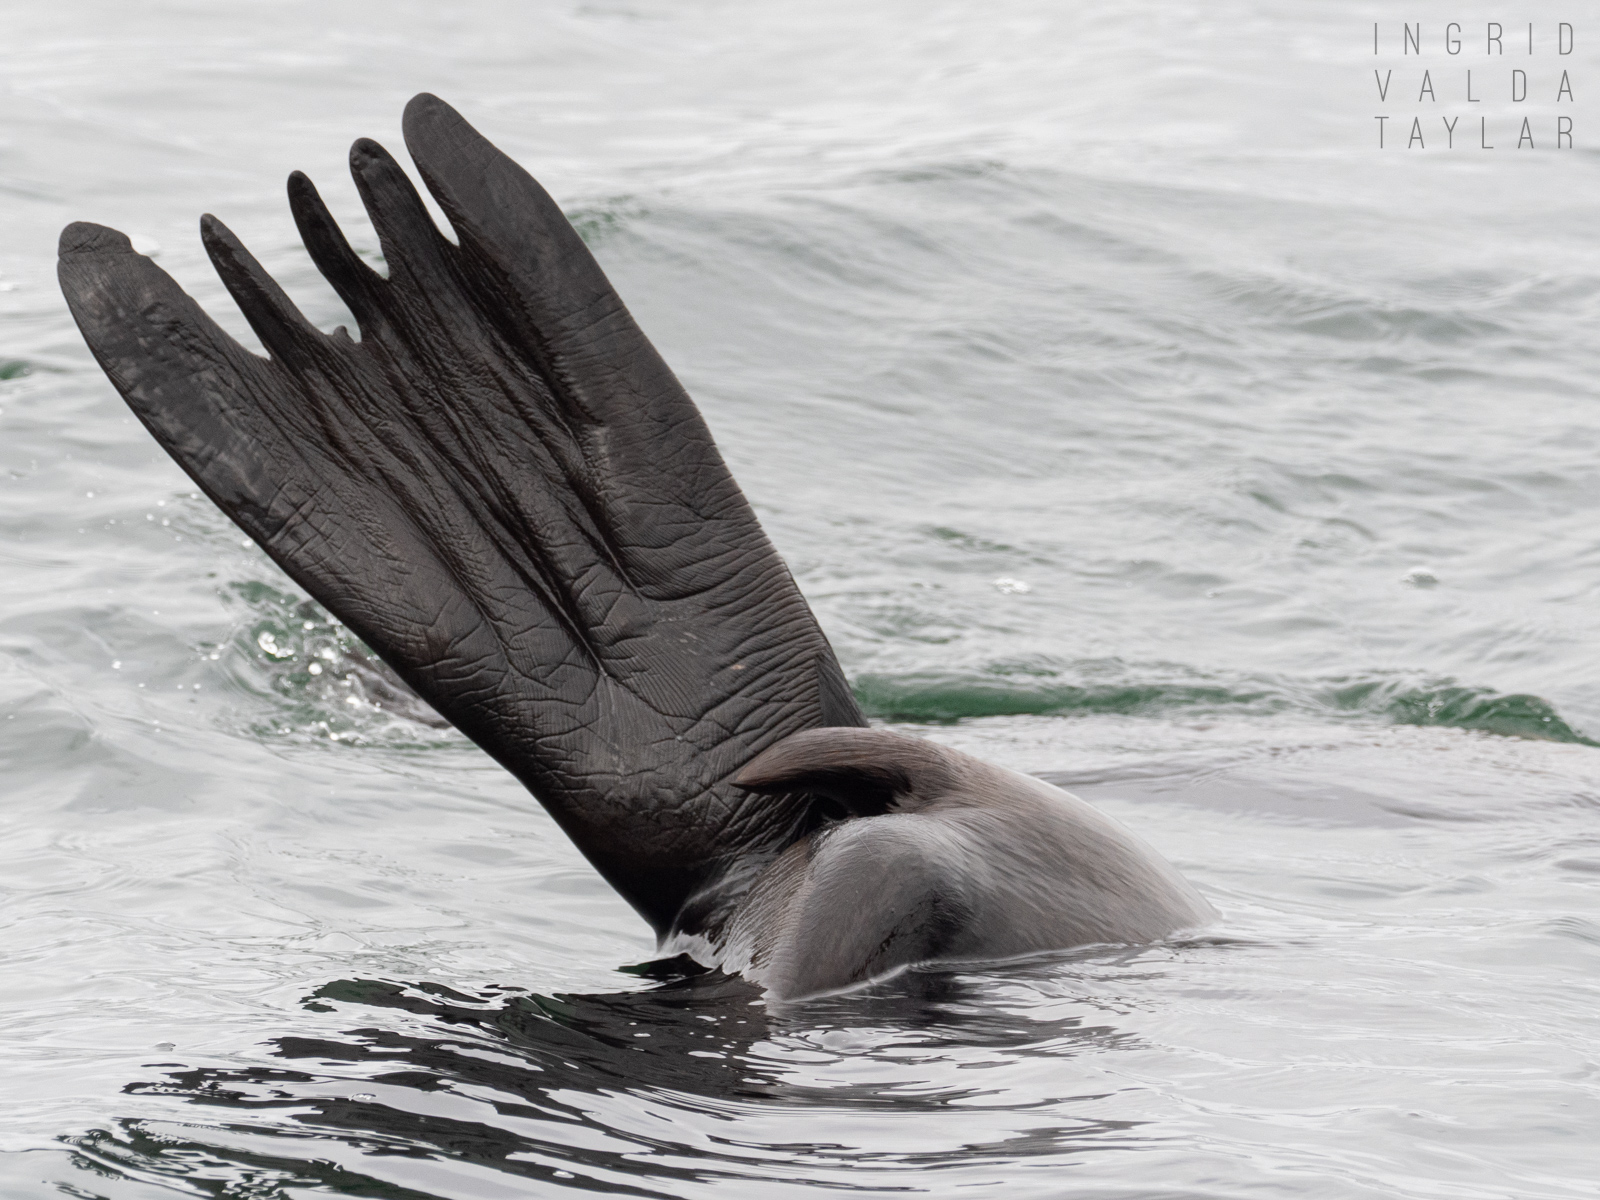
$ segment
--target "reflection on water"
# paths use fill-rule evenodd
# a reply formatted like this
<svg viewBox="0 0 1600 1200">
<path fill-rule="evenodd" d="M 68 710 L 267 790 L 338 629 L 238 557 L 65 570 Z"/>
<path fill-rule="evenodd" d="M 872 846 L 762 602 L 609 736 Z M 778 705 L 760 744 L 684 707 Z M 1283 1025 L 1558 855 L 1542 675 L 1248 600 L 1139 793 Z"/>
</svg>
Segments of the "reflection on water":
<svg viewBox="0 0 1600 1200">
<path fill-rule="evenodd" d="M 189 1110 L 166 1120 L 142 1117 L 72 1140 L 83 1167 L 124 1179 L 176 1178 L 220 1188 L 292 1189 L 322 1185 L 348 1195 L 451 1195 L 478 1173 L 640 1196 L 680 1196 L 684 1184 L 783 1178 L 799 1165 L 842 1188 L 879 1191 L 883 1173 L 915 1167 L 992 1165 L 1144 1143 L 1140 1122 L 1052 1112 L 1073 1096 L 1075 1054 L 1128 1046 L 1131 1036 L 1078 1015 L 1054 1017 L 1010 1005 L 992 979 L 935 970 L 912 971 L 863 993 L 772 1009 L 745 982 L 674 959 L 636 970 L 667 980 L 647 990 L 602 995 L 542 996 L 502 986 L 469 995 L 440 984 L 341 979 L 316 990 L 304 1007 L 363 1023 L 324 1036 L 283 1035 L 267 1047 L 273 1063 L 233 1069 L 150 1064 L 153 1075 L 125 1087 L 129 1095 L 180 1101 Z M 856 1141 L 856 1121 L 875 1110 L 903 1119 L 973 1106 L 1019 1110 L 1016 1100 L 985 1084 L 985 1060 L 1048 1064 L 1062 1093 L 1029 1097 L 1039 1127 L 912 1152 L 883 1153 Z M 791 1122 L 792 1136 L 772 1142 L 745 1131 L 756 1113 Z M 1059 956 L 1009 968 L 1010 986 L 1059 971 Z M 714 1136 L 695 1129 L 702 1119 L 725 1128 Z M 439 1176 L 416 1168 L 419 1162 L 447 1165 Z M 820 1124 L 839 1140 L 812 1141 Z M 397 1027 L 395 1012 L 414 1019 Z"/>
</svg>

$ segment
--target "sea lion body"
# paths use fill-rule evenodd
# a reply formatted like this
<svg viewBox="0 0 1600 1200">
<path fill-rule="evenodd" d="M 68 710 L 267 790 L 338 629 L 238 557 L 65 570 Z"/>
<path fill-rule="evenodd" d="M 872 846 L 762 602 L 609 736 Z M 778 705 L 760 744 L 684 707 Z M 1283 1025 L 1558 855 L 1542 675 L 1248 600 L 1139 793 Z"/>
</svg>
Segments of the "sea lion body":
<svg viewBox="0 0 1600 1200">
<path fill-rule="evenodd" d="M 1212 920 L 1215 910 L 1154 849 L 1088 803 L 1048 783 L 941 746 L 879 729 L 839 728 L 798 733 L 756 759 L 733 782 L 754 791 L 809 787 L 833 798 L 852 815 L 821 827 L 791 847 L 756 880 L 718 947 L 719 964 L 763 985 L 774 998 L 789 999 L 849 988 L 918 962 L 996 959 L 1088 944 L 1145 942 Z"/>
</svg>

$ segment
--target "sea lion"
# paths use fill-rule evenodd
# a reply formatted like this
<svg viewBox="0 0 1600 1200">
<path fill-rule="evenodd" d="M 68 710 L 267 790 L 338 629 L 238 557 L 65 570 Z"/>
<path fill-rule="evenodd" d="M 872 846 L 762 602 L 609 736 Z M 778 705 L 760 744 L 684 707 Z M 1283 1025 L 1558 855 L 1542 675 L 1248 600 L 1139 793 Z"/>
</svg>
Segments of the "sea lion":
<svg viewBox="0 0 1600 1200">
<path fill-rule="evenodd" d="M 435 96 L 410 101 L 402 125 L 412 160 L 458 236 L 447 241 L 397 163 L 374 141 L 356 141 L 350 166 L 389 265 L 386 279 L 355 255 L 304 174 L 289 177 L 289 202 L 309 253 L 358 321 L 361 341 L 312 327 L 221 221 L 203 216 L 200 231 L 211 260 L 270 356 L 246 352 L 120 232 L 88 223 L 70 224 L 61 235 L 59 279 L 75 320 L 111 382 L 171 456 L 295 581 L 349 627 L 429 703 L 527 785 L 600 872 L 653 927 L 660 942 L 748 972 L 780 998 L 851 985 L 925 957 L 986 957 L 1084 942 L 1149 939 L 1207 919 L 1209 908 L 1155 853 L 1090 809 L 1041 783 L 866 726 L 827 640 L 726 467 L 696 407 L 640 330 L 575 231 L 540 185 Z"/>
</svg>

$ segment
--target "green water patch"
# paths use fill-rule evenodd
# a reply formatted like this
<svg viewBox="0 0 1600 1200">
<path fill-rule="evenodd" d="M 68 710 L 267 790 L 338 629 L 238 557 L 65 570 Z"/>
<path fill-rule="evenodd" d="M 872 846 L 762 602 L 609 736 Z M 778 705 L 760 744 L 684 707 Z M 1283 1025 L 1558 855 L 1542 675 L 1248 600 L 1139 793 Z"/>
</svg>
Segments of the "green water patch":
<svg viewBox="0 0 1600 1200">
<path fill-rule="evenodd" d="M 1261 677 L 1225 681 L 1183 675 L 1169 670 L 1146 675 L 1131 667 L 1117 678 L 1106 678 L 1103 663 L 1071 679 L 1069 671 L 1049 672 L 1003 664 L 967 672 L 919 672 L 900 675 L 868 674 L 855 679 L 854 692 L 868 716 L 899 722 L 949 723 L 969 718 L 1030 715 L 1111 715 L 1151 717 L 1262 716 L 1298 712 L 1312 717 L 1377 720 L 1389 724 L 1450 727 L 1507 736 L 1600 746 L 1564 719 L 1550 702 L 1531 694 L 1507 694 L 1446 679 L 1382 676 L 1305 680 Z"/>
<path fill-rule="evenodd" d="M 626 230 L 630 223 L 647 214 L 645 210 L 632 196 L 619 196 L 609 202 L 576 208 L 566 212 L 567 217 L 586 244 L 592 248 L 610 240 Z"/>
<path fill-rule="evenodd" d="M 893 721 L 941 723 L 976 717 L 1028 715 L 1158 715 L 1172 712 L 1219 709 L 1277 711 L 1283 707 L 1269 691 L 1238 690 L 1215 684 L 1160 682 L 1071 683 L 1057 680 L 1024 679 L 1009 675 L 919 673 L 902 676 L 866 675 L 855 681 L 854 690 L 867 715 Z"/>
<path fill-rule="evenodd" d="M 0 382 L 24 377 L 32 372 L 32 365 L 24 360 L 16 359 L 0 358 Z"/>
<path fill-rule="evenodd" d="M 1407 685 L 1389 681 L 1366 681 L 1328 688 L 1323 693 L 1329 706 L 1339 711 L 1382 715 L 1397 724 L 1452 727 L 1508 736 L 1599 746 L 1596 742 L 1572 727 L 1548 701 L 1532 694 L 1508 694 L 1446 682 L 1431 686 Z"/>
</svg>

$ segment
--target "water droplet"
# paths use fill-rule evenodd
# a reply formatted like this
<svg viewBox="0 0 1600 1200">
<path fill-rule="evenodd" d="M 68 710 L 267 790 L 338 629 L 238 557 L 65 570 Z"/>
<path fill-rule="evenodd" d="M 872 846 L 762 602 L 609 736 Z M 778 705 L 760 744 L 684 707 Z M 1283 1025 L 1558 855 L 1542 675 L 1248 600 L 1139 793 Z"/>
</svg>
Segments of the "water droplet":
<svg viewBox="0 0 1600 1200">
<path fill-rule="evenodd" d="M 294 651 L 292 647 L 281 647 L 276 643 L 275 636 L 272 631 L 268 630 L 258 635 L 257 643 L 261 650 L 276 659 L 284 659 L 293 657 Z"/>
<path fill-rule="evenodd" d="M 1032 586 L 1024 581 L 1008 577 L 1002 577 L 993 581 L 993 586 L 1003 594 L 1026 594 L 1032 591 Z"/>
</svg>

